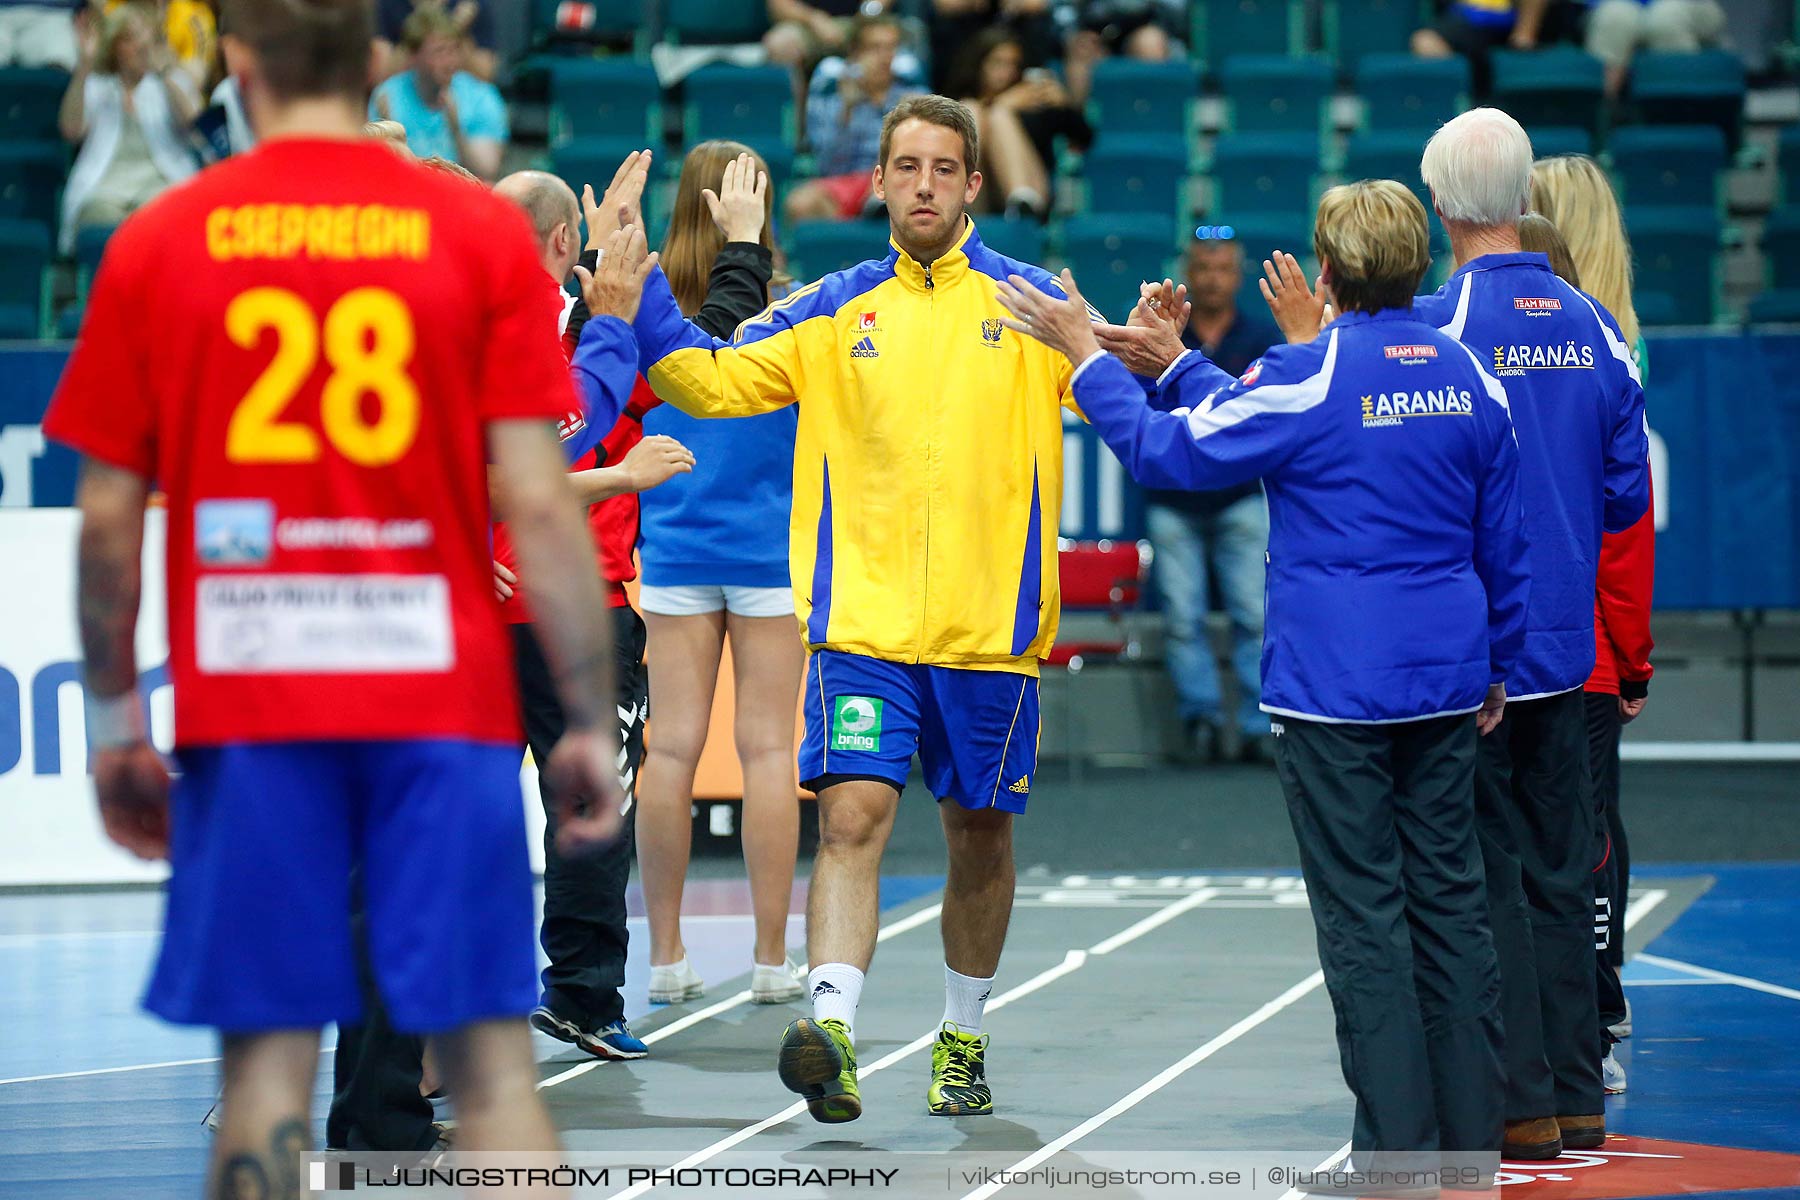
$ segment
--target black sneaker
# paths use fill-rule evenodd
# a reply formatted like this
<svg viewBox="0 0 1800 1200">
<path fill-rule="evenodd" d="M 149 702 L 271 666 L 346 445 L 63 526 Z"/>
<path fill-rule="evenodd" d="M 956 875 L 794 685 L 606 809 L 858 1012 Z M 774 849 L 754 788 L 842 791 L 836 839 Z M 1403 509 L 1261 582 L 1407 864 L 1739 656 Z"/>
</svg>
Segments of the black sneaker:
<svg viewBox="0 0 1800 1200">
<path fill-rule="evenodd" d="M 533 1028 L 560 1041 L 568 1043 L 596 1057 L 611 1060 L 632 1060 L 648 1056 L 648 1046 L 631 1034 L 622 1020 L 596 1030 L 585 1030 L 575 1022 L 561 1016 L 547 1006 L 541 1005 L 530 1014 L 529 1023 Z"/>
</svg>

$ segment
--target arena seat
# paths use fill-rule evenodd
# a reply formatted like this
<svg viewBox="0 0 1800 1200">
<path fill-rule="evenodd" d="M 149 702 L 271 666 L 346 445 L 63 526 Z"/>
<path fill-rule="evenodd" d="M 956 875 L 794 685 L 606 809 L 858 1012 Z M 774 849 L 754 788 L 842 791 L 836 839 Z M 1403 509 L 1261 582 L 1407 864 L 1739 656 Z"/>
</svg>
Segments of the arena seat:
<svg viewBox="0 0 1800 1200">
<path fill-rule="evenodd" d="M 0 129 L 4 130 L 8 141 L 51 140 L 59 138 L 58 111 L 70 78 L 68 73 L 56 68 L 0 67 Z"/>
<path fill-rule="evenodd" d="M 50 235 L 44 226 L 33 220 L 0 220 L 0 339 L 34 339 L 49 335 L 49 303 L 48 270 L 51 259 Z"/>
<path fill-rule="evenodd" d="M 1631 206 L 1698 205 L 1716 207 L 1720 204 L 1720 175 L 1727 163 L 1724 134 L 1711 125 L 1669 125 L 1665 126 L 1629 126 L 1613 131 L 1608 149 L 1623 202 Z"/>
<path fill-rule="evenodd" d="M 1243 54 L 1286 55 L 1304 49 L 1305 5 L 1299 0 L 1190 0 L 1190 54 L 1213 74 L 1219 72 L 1228 56 Z"/>
<path fill-rule="evenodd" d="M 758 42 L 769 27 L 766 5 L 755 0 L 662 0 L 665 34 L 684 44 L 737 44 Z"/>
<path fill-rule="evenodd" d="M 639 146 L 659 147 L 663 137 L 662 92 L 654 69 L 627 57 L 557 59 L 550 64 L 550 97 L 557 124 L 552 129 L 562 137 L 643 138 Z"/>
<path fill-rule="evenodd" d="M 1316 135 L 1305 133 L 1233 134 L 1222 135 L 1217 141 L 1209 174 L 1213 183 L 1213 198 L 1207 212 L 1217 214 L 1312 205 L 1313 180 L 1318 171 L 1319 147 Z"/>
<path fill-rule="evenodd" d="M 795 134 L 792 81 L 787 69 L 775 66 L 746 67 L 717 63 L 700 67 L 683 82 L 685 139 L 689 146 L 703 140 L 727 138 L 745 142 L 766 155 L 775 148 L 792 145 Z"/>
<path fill-rule="evenodd" d="M 1296 57 L 1233 54 L 1220 71 L 1222 90 L 1230 109 L 1230 128 L 1237 133 L 1268 132 L 1317 132 L 1323 127 L 1326 106 L 1333 90 L 1332 68 L 1322 59 L 1310 56 Z"/>
<path fill-rule="evenodd" d="M 1403 54 L 1408 48 L 1411 34 L 1426 23 L 1426 14 L 1418 0 L 1324 0 L 1322 15 L 1325 46 L 1344 77 L 1353 79 L 1361 76 L 1361 64 L 1367 57 L 1375 55 Z"/>
<path fill-rule="evenodd" d="M 889 225 L 886 221 L 821 221 L 797 223 L 790 227 L 785 238 L 791 271 L 801 283 L 810 282 L 832 272 L 845 269 L 867 260 L 884 258 L 888 250 Z"/>
<path fill-rule="evenodd" d="M 1493 104 L 1509 113 L 1529 130 L 1534 126 L 1574 126 L 1587 130 L 1591 136 L 1598 126 L 1604 98 L 1604 69 L 1599 59 L 1571 47 L 1553 47 L 1530 51 L 1495 51 L 1492 56 Z"/>
<path fill-rule="evenodd" d="M 1685 325 L 1711 325 L 1716 312 L 1718 284 L 1717 257 L 1721 224 L 1715 210 L 1703 207 L 1667 207 L 1625 209 L 1625 226 L 1635 257 L 1635 285 L 1645 291 L 1665 293 L 1673 302 L 1674 323 Z"/>
<path fill-rule="evenodd" d="M 1177 135 L 1129 135 L 1113 137 L 1110 133 L 1101 135 L 1084 157 L 1082 173 L 1086 181 L 1089 211 L 1146 213 L 1171 218 L 1185 215 L 1188 154 L 1185 141 Z"/>
<path fill-rule="evenodd" d="M 1629 93 L 1631 104 L 1641 121 L 1654 124 L 1711 124 L 1724 134 L 1729 152 L 1735 153 L 1741 139 L 1746 83 L 1742 59 L 1730 51 L 1703 51 L 1690 53 L 1646 52 L 1635 56 Z"/>
<path fill-rule="evenodd" d="M 1122 322 L 1137 301 L 1140 280 L 1163 274 L 1176 245 L 1167 218 L 1128 213 L 1086 213 L 1066 220 L 1063 232 L 1063 254 L 1088 302 L 1111 321 Z"/>
<path fill-rule="evenodd" d="M 1121 135 L 1165 134 L 1184 139 L 1189 129 L 1189 119 L 1198 81 L 1193 65 L 1182 59 L 1154 63 L 1115 56 L 1101 61 L 1094 68 L 1088 106 L 1089 120 L 1106 137 Z"/>
<path fill-rule="evenodd" d="M 1465 59 L 1425 59 L 1406 54 L 1370 54 L 1361 59 L 1356 69 L 1355 90 L 1364 103 L 1364 128 L 1374 131 L 1411 131 L 1417 133 L 1421 142 L 1441 124 L 1467 108 L 1471 77 Z"/>
<path fill-rule="evenodd" d="M 32 141 L 28 142 L 0 142 L 0 219 L 20 219 L 36 221 L 52 232 L 59 226 L 58 197 L 68 170 L 68 154 L 59 142 Z"/>
</svg>

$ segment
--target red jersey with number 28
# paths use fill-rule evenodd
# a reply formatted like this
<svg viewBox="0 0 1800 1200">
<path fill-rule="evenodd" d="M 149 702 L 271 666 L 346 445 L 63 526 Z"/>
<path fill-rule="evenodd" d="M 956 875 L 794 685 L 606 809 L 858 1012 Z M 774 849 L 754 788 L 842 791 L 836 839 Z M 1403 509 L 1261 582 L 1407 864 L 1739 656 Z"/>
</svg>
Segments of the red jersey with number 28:
<svg viewBox="0 0 1800 1200">
<path fill-rule="evenodd" d="M 492 595 L 485 424 L 503 418 L 558 418 L 577 407 L 530 229 L 516 207 L 465 181 L 417 166 L 374 142 L 280 139 L 228 160 L 148 204 L 115 234 L 94 284 L 83 328 L 45 424 L 49 435 L 90 456 L 157 480 L 168 496 L 169 635 L 178 745 L 435 736 L 502 742 L 519 738 L 510 646 Z"/>
</svg>

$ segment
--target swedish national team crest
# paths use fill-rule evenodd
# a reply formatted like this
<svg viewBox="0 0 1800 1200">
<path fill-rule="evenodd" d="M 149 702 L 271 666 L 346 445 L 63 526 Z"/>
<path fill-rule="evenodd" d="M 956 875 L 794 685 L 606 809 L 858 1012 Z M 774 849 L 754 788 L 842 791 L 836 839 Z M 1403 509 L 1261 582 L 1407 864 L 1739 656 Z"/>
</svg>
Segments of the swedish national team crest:
<svg viewBox="0 0 1800 1200">
<path fill-rule="evenodd" d="M 1000 343 L 1003 326 L 1001 319 L 994 318 L 992 319 L 983 319 L 981 323 L 982 340 L 984 344 L 997 347 Z"/>
</svg>

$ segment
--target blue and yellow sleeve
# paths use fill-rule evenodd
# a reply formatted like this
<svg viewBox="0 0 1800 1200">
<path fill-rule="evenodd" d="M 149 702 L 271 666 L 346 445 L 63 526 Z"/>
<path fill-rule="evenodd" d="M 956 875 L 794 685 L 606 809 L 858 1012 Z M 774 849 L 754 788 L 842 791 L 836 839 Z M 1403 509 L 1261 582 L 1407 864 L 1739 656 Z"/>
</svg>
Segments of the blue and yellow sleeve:
<svg viewBox="0 0 1800 1200">
<path fill-rule="evenodd" d="M 801 375 L 800 348 L 791 305 L 810 289 L 803 289 L 743 324 L 729 343 L 712 337 L 682 315 L 660 266 L 649 275 L 634 327 L 637 336 L 639 368 L 659 398 L 694 417 L 746 416 L 775 410 L 795 402 Z"/>
</svg>

